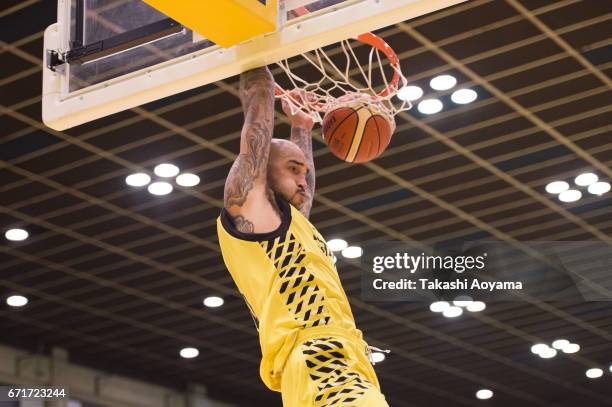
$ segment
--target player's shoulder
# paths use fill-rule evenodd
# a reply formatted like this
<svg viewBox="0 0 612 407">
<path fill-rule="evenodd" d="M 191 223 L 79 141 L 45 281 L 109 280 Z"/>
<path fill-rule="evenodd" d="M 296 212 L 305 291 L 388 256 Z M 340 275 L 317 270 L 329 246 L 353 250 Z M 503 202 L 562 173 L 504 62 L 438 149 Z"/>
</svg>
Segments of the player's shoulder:
<svg viewBox="0 0 612 407">
<path fill-rule="evenodd" d="M 291 212 L 290 205 L 272 194 L 267 193 L 262 197 L 250 197 L 241 205 L 224 206 L 222 213 L 222 221 L 225 220 L 224 226 L 227 226 L 232 229 L 243 234 L 264 234 L 278 231 L 281 226 L 290 222 L 291 218 Z"/>
</svg>

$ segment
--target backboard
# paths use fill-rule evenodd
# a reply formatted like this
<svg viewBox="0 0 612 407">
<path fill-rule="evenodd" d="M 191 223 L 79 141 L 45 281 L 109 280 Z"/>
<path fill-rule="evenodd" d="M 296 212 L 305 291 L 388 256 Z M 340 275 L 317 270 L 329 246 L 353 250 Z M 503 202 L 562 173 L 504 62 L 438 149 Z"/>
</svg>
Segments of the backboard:
<svg viewBox="0 0 612 407">
<path fill-rule="evenodd" d="M 278 0 L 275 29 L 227 48 L 222 47 L 196 33 L 141 0 L 58 0 L 58 22 L 48 27 L 44 37 L 43 102 L 43 122 L 53 129 L 62 130 L 184 91 L 236 75 L 243 71 L 289 58 L 363 33 L 381 28 L 459 3 L 466 0 Z M 243 2 L 265 3 L 272 0 L 232 0 Z M 311 12 L 304 15 L 295 11 L 304 7 Z"/>
</svg>

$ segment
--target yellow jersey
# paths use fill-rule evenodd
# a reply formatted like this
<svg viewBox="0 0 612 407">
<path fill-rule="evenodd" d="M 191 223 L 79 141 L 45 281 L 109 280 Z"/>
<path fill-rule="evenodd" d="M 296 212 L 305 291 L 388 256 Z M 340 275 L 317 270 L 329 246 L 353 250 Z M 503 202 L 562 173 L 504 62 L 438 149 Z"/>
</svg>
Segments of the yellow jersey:
<svg viewBox="0 0 612 407">
<path fill-rule="evenodd" d="M 361 332 L 357 330 L 349 303 L 338 276 L 332 253 L 317 230 L 299 211 L 284 200 L 276 199 L 282 214 L 280 227 L 269 233 L 243 233 L 237 230 L 229 213 L 224 209 L 217 221 L 218 236 L 224 262 L 240 292 L 244 297 L 253 315 L 258 330 L 262 355 L 260 374 L 265 384 L 272 390 L 280 391 L 280 379 L 288 356 L 296 344 L 298 334 L 306 328 L 328 326 L 331 330 L 348 332 L 361 338 Z"/>
</svg>

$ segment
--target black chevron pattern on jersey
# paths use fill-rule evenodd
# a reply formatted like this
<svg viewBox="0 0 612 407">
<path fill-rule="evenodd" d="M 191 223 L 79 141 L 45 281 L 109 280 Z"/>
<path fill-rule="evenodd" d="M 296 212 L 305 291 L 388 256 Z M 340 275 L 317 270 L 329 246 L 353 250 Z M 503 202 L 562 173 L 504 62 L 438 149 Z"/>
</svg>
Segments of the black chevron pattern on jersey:
<svg viewBox="0 0 612 407">
<path fill-rule="evenodd" d="M 341 406 L 346 407 L 351 406 L 351 402 L 358 400 L 372 384 L 348 366 L 346 352 L 342 343 L 334 338 L 318 338 L 304 342 L 301 346 L 310 377 L 317 384 L 318 392 L 315 398 L 315 407 Z"/>
<path fill-rule="evenodd" d="M 302 246 L 292 233 L 288 233 L 271 240 L 261 241 L 260 244 L 265 251 L 267 256 L 273 261 L 281 283 L 279 291 L 289 311 L 293 316 L 295 320 L 302 322 L 302 327 L 311 327 L 328 324 L 331 318 L 324 305 L 325 297 L 316 283 L 315 275 L 304 266 L 305 252 Z"/>
</svg>

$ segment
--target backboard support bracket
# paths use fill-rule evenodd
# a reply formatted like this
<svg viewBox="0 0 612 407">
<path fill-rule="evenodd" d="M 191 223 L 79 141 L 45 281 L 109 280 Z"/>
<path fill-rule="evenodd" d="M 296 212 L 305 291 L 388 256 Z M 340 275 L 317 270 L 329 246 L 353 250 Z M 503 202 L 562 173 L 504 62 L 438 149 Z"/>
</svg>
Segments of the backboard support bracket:
<svg viewBox="0 0 612 407">
<path fill-rule="evenodd" d="M 65 62 L 62 55 L 58 52 L 59 51 L 47 49 L 46 52 L 46 67 L 50 70 L 54 72 L 57 72 L 57 67 L 64 64 Z"/>
</svg>

